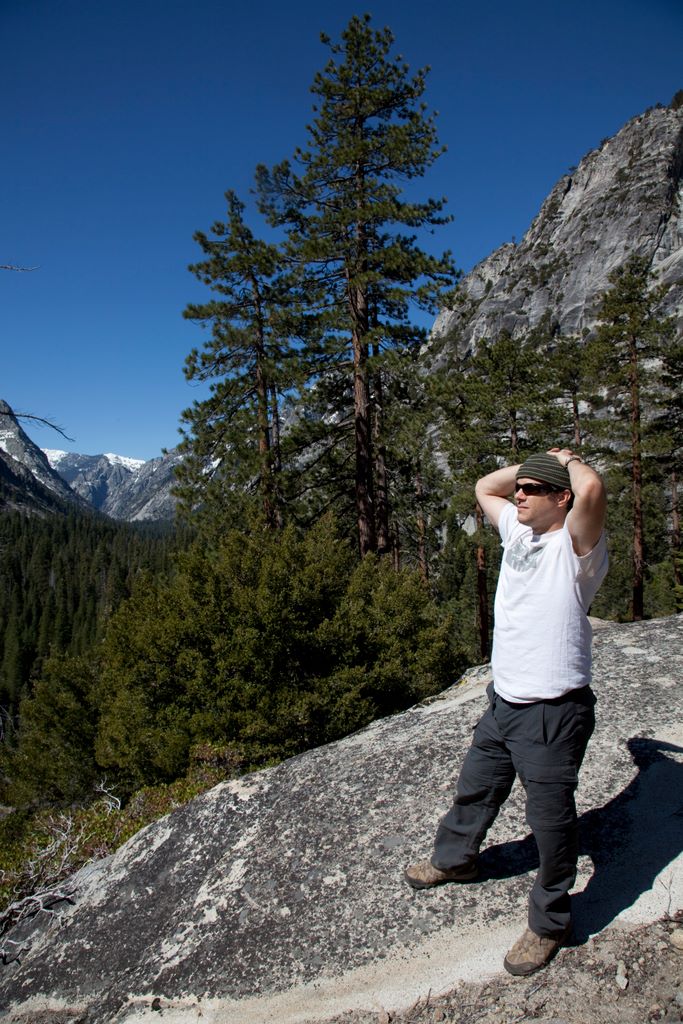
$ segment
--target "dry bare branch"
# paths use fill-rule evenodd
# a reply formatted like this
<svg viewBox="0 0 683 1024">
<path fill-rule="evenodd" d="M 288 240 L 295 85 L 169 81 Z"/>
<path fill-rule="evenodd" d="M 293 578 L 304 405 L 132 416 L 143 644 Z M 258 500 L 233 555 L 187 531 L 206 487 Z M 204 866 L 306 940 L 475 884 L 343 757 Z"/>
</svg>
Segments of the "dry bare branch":
<svg viewBox="0 0 683 1024">
<path fill-rule="evenodd" d="M 111 789 L 107 788 L 107 781 L 106 776 L 94 787 L 95 792 L 102 794 L 103 800 L 106 806 L 108 813 L 121 810 L 121 799 L 114 794 Z"/>
<path fill-rule="evenodd" d="M 40 913 L 49 914 L 60 923 L 62 917 L 52 908 L 61 903 L 72 903 L 76 887 L 67 877 L 73 873 L 75 856 L 87 838 L 84 825 L 78 827 L 70 815 L 61 814 L 48 820 L 49 842 L 35 851 L 33 857 L 26 861 L 14 885 L 15 898 L 0 914 L 0 936 L 4 936 L 21 921 Z M 3 938 L 3 944 L 0 948 L 0 958 L 6 962 L 10 954 L 14 960 L 20 954 L 8 948 L 9 939 Z"/>
<path fill-rule="evenodd" d="M 28 420 L 33 421 L 48 427 L 54 430 L 67 440 L 73 442 L 74 438 L 70 437 L 61 426 L 44 417 L 38 416 L 34 414 L 19 412 L 4 412 L 0 411 L 0 416 L 13 416 L 18 420 Z"/>
<path fill-rule="evenodd" d="M 9 904 L 0 915 L 0 934 L 3 938 L 0 948 L 0 959 L 5 963 L 15 960 L 24 952 L 30 948 L 30 944 L 22 943 L 7 938 L 6 933 L 22 921 L 39 913 L 44 913 L 50 916 L 60 925 L 62 920 L 60 914 L 53 909 L 56 905 L 65 903 L 73 904 L 73 899 L 76 889 L 74 885 L 54 885 L 16 900 Z M 7 949 L 10 944 L 18 948 L 14 950 Z"/>
</svg>

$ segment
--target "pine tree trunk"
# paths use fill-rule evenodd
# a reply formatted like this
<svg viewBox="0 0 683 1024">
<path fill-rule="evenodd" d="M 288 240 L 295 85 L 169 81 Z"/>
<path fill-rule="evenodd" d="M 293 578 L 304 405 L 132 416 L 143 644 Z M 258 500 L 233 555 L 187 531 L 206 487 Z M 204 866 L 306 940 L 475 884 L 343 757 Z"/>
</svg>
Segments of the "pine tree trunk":
<svg viewBox="0 0 683 1024">
<path fill-rule="evenodd" d="M 674 574 L 674 581 L 676 586 L 679 587 L 683 584 L 683 579 L 679 557 L 681 545 L 680 524 L 680 512 L 677 481 L 677 474 L 674 469 L 671 474 L 671 506 L 672 510 L 671 514 L 672 518 L 671 540 Z"/>
<path fill-rule="evenodd" d="M 351 318 L 353 326 L 352 339 L 354 374 L 355 486 L 355 497 L 358 526 L 359 549 L 361 557 L 376 550 L 376 540 L 373 501 L 373 474 L 371 408 L 367 339 L 369 331 L 369 316 L 367 294 L 363 288 L 351 284 L 347 277 Z M 364 242 L 362 227 L 358 226 L 357 231 L 359 252 L 363 250 Z"/>
<path fill-rule="evenodd" d="M 282 495 L 279 483 L 275 482 L 282 470 L 281 438 L 279 408 L 277 388 L 275 384 L 271 384 L 270 389 L 271 406 L 270 413 L 271 467 L 275 477 L 274 484 L 275 516 L 276 524 L 279 530 L 283 527 L 282 504 Z"/>
<path fill-rule="evenodd" d="M 279 413 L 278 393 L 275 385 L 271 384 L 270 390 L 271 404 L 271 427 L 270 432 L 272 455 L 272 465 L 275 472 L 277 473 L 281 472 L 282 466 L 281 443 L 280 418 Z"/>
<path fill-rule="evenodd" d="M 580 413 L 577 393 L 573 393 L 572 396 L 573 423 L 574 431 L 574 448 L 578 451 L 581 446 L 580 415 Z"/>
<path fill-rule="evenodd" d="M 389 503 L 388 475 L 386 465 L 386 447 L 382 441 L 384 400 L 381 371 L 377 370 L 374 376 L 374 444 L 376 488 L 376 516 L 377 548 L 378 554 L 386 554 L 390 549 L 390 535 L 389 520 L 390 516 Z M 378 356 L 378 346 L 373 346 L 373 356 Z"/>
<path fill-rule="evenodd" d="M 354 414 L 355 436 L 355 496 L 358 525 L 359 549 L 362 557 L 376 549 L 372 494 L 372 456 L 370 414 L 370 400 L 367 358 L 367 349 L 357 331 L 353 333 L 354 368 Z"/>
<path fill-rule="evenodd" d="M 642 465 L 638 362 L 638 357 L 635 337 L 630 341 L 631 441 L 632 467 L 633 547 L 632 616 L 634 621 L 642 620 L 644 613 L 644 537 L 642 495 Z"/>
<path fill-rule="evenodd" d="M 263 509 L 267 525 L 271 528 L 275 526 L 275 514 L 273 498 L 273 480 L 271 460 L 268 387 L 260 362 L 258 362 L 256 372 L 258 439 L 260 470 L 260 483 Z"/>
<path fill-rule="evenodd" d="M 352 263 L 346 267 L 348 295 L 352 326 L 352 340 L 354 372 L 355 465 L 355 494 L 358 523 L 359 547 L 361 558 L 377 549 L 373 500 L 373 468 L 370 380 L 368 366 L 368 337 L 370 329 L 370 312 L 366 283 L 355 283 L 360 276 L 361 282 L 368 269 L 368 239 L 365 219 L 362 212 L 365 195 L 365 168 L 360 160 L 355 166 L 355 203 L 358 215 L 354 230 L 355 250 Z M 355 138 L 359 141 L 363 139 L 365 120 L 362 114 L 357 114 L 354 129 Z M 349 276 L 352 265 L 355 281 Z"/>
<path fill-rule="evenodd" d="M 427 583 L 429 576 L 426 541 L 426 521 L 424 513 L 424 492 L 419 462 L 418 464 L 415 481 L 415 490 L 417 501 L 417 523 L 418 545 L 418 567 L 423 580 Z"/>
<path fill-rule="evenodd" d="M 392 564 L 395 571 L 399 573 L 401 566 L 401 556 L 400 533 L 400 528 L 398 520 L 394 520 L 393 527 L 391 533 L 392 557 Z"/>
<path fill-rule="evenodd" d="M 388 484 L 388 476 L 386 466 L 386 447 L 381 443 L 376 452 L 377 496 L 376 508 L 377 514 L 377 550 L 379 554 L 386 554 L 390 548 L 389 515 Z"/>
<path fill-rule="evenodd" d="M 517 410 L 510 410 L 510 440 L 513 462 L 518 460 L 519 440 L 517 424 Z"/>
<path fill-rule="evenodd" d="M 255 386 L 257 398 L 257 421 L 260 476 L 260 486 L 262 497 L 262 505 L 267 526 L 272 529 L 276 526 L 276 521 L 273 497 L 273 481 L 269 413 L 269 385 L 264 368 L 265 339 L 258 282 L 253 276 L 250 283 L 255 304 L 258 311 L 258 339 L 256 347 Z"/>
</svg>

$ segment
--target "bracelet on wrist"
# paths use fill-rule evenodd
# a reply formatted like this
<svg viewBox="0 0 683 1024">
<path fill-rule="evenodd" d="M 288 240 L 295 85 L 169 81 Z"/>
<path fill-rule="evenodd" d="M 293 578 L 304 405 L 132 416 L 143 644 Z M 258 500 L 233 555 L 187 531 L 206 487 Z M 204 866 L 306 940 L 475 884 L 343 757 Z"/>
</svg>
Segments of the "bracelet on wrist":
<svg viewBox="0 0 683 1024">
<path fill-rule="evenodd" d="M 583 463 L 583 459 L 577 455 L 572 455 L 566 460 L 565 464 L 565 468 L 568 468 L 569 464 L 574 461 L 579 461 L 577 462 Z"/>
</svg>

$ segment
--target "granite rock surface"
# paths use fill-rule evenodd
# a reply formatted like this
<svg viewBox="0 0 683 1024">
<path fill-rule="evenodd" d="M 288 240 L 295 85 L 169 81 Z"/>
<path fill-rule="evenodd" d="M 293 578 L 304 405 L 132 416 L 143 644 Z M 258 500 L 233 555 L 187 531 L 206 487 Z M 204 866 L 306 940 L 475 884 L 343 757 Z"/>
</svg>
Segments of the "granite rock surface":
<svg viewBox="0 0 683 1024">
<path fill-rule="evenodd" d="M 448 806 L 455 771 L 485 704 L 486 665 L 434 699 L 333 744 L 310 751 L 270 769 L 223 784 L 141 831 L 114 855 L 76 875 L 74 903 L 15 927 L 10 938 L 30 949 L 0 969 L 0 1008 L 14 1022 L 83 1021 L 110 1024 L 154 1019 L 160 1009 L 167 1023 L 257 1024 L 321 1021 L 350 1009 L 408 1005 L 412 998 L 499 972 L 502 953 L 525 925 L 527 895 L 537 862 L 518 784 L 488 837 L 478 882 L 415 893 L 401 881 L 406 862 L 429 853 L 435 823 Z M 594 685 L 598 698 L 598 727 L 589 747 L 578 793 L 582 846 L 574 905 L 577 942 L 620 920 L 652 920 L 683 902 L 683 725 L 680 718 L 683 669 L 683 616 L 634 624 L 603 624 L 594 635 Z"/>
</svg>

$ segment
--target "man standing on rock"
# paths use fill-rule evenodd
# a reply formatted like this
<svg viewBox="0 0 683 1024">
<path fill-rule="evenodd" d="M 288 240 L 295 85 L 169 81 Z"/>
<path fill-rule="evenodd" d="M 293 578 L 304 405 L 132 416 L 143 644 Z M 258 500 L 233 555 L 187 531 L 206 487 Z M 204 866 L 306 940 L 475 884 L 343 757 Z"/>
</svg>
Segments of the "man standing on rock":
<svg viewBox="0 0 683 1024">
<path fill-rule="evenodd" d="M 477 852 L 518 774 L 526 793 L 526 818 L 538 846 L 540 865 L 529 899 L 528 928 L 506 955 L 503 966 L 513 975 L 528 975 L 546 965 L 571 931 L 569 892 L 575 881 L 578 852 L 578 828 L 574 797 L 579 769 L 594 726 L 594 696 L 591 689 L 591 630 L 586 613 L 607 571 L 607 551 L 604 530 L 606 495 L 601 477 L 569 449 L 555 449 L 529 457 L 523 464 L 500 469 L 480 479 L 476 487 L 477 500 L 489 521 L 501 534 L 503 555 L 495 602 L 492 664 L 493 682 L 488 689 L 489 707 L 474 731 L 472 743 L 463 763 L 452 807 L 439 823 L 432 858 L 410 866 L 404 875 L 411 886 L 420 890 L 447 882 L 468 882 L 477 876 Z M 515 506 L 507 497 L 514 493 Z"/>
</svg>

